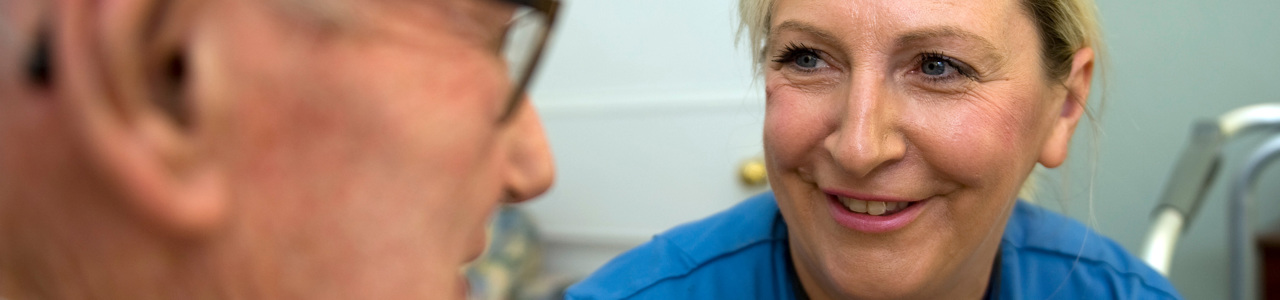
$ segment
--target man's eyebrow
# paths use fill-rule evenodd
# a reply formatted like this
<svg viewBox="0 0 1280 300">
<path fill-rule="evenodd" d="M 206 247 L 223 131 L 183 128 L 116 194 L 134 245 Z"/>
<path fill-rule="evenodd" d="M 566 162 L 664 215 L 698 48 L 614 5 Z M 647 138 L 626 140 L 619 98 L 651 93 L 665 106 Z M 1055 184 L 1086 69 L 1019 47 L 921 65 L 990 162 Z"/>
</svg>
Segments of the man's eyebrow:
<svg viewBox="0 0 1280 300">
<path fill-rule="evenodd" d="M 996 61 L 1003 61 L 1004 59 L 999 48 L 987 39 L 978 34 L 959 28 L 951 26 L 941 26 L 937 27 L 931 27 L 909 31 L 900 35 L 897 40 L 897 45 L 900 47 L 929 40 L 938 39 L 959 39 L 979 48 L 979 50 L 986 54 L 987 58 Z"/>
<path fill-rule="evenodd" d="M 830 44 L 840 49 L 846 49 L 845 44 L 831 32 L 810 24 L 799 21 L 791 20 L 783 22 L 771 31 L 768 40 L 770 44 L 776 39 L 779 33 L 789 31 L 794 31 L 803 33 L 814 37 L 824 43 Z"/>
</svg>

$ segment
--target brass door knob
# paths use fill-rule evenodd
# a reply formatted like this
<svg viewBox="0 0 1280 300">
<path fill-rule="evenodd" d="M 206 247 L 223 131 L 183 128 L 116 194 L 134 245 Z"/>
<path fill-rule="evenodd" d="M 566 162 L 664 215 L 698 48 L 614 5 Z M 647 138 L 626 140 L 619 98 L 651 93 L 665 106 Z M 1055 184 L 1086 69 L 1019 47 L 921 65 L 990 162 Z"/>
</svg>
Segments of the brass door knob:
<svg viewBox="0 0 1280 300">
<path fill-rule="evenodd" d="M 752 187 L 761 187 L 767 185 L 768 182 L 766 166 L 762 158 L 757 157 L 744 161 L 739 168 L 739 176 L 742 183 L 747 186 Z"/>
</svg>

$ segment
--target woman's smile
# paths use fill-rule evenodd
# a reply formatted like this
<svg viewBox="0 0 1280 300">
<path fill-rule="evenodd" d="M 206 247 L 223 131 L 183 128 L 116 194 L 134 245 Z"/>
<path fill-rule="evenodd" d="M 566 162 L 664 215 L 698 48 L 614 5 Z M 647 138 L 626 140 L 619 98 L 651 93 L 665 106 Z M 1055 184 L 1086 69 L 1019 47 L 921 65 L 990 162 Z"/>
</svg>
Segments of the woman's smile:
<svg viewBox="0 0 1280 300">
<path fill-rule="evenodd" d="M 827 194 L 828 207 L 833 220 L 842 226 L 865 233 L 883 233 L 895 231 L 911 224 L 920 216 L 922 211 L 928 208 L 932 198 L 923 200 L 909 201 L 868 201 Z"/>
<path fill-rule="evenodd" d="M 828 195 L 831 200 L 842 205 L 848 210 L 852 212 L 874 216 L 888 216 L 893 215 L 900 211 L 905 209 L 912 204 L 920 201 L 906 201 L 900 202 L 890 201 L 886 202 L 882 201 L 862 200 L 855 198 L 845 197 L 833 195 Z"/>
</svg>

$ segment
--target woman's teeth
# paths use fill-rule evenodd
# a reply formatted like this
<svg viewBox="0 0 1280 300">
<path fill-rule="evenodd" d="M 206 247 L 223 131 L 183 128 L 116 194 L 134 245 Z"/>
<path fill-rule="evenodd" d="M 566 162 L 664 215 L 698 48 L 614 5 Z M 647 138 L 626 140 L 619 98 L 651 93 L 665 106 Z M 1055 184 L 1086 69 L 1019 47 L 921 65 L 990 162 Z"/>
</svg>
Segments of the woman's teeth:
<svg viewBox="0 0 1280 300">
<path fill-rule="evenodd" d="M 847 208 L 851 211 L 861 213 L 877 216 L 894 213 L 903 209 L 909 206 L 910 202 L 891 202 L 869 201 L 865 201 L 847 197 L 837 196 L 838 200 Z"/>
</svg>

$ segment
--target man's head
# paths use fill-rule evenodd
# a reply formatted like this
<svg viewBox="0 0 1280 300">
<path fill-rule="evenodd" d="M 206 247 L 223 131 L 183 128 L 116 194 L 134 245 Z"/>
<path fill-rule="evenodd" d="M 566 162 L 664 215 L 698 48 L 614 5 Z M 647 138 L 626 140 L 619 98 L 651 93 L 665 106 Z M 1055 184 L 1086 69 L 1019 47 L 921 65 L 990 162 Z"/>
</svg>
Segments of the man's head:
<svg viewBox="0 0 1280 300">
<path fill-rule="evenodd" d="M 305 0 L 184 0 L 50 1 L 2 0 L 0 8 L 0 152 L 0 296 L 13 298 L 98 296 L 112 298 L 339 298 L 438 297 L 463 293 L 458 269 L 483 249 L 485 218 L 502 201 L 523 201 L 544 192 L 550 184 L 553 170 L 541 125 L 527 100 L 507 114 L 514 87 L 501 53 L 503 36 L 515 6 L 500 0 L 373 1 Z M 48 81 L 41 82 L 28 70 L 42 44 L 48 46 Z"/>
</svg>

